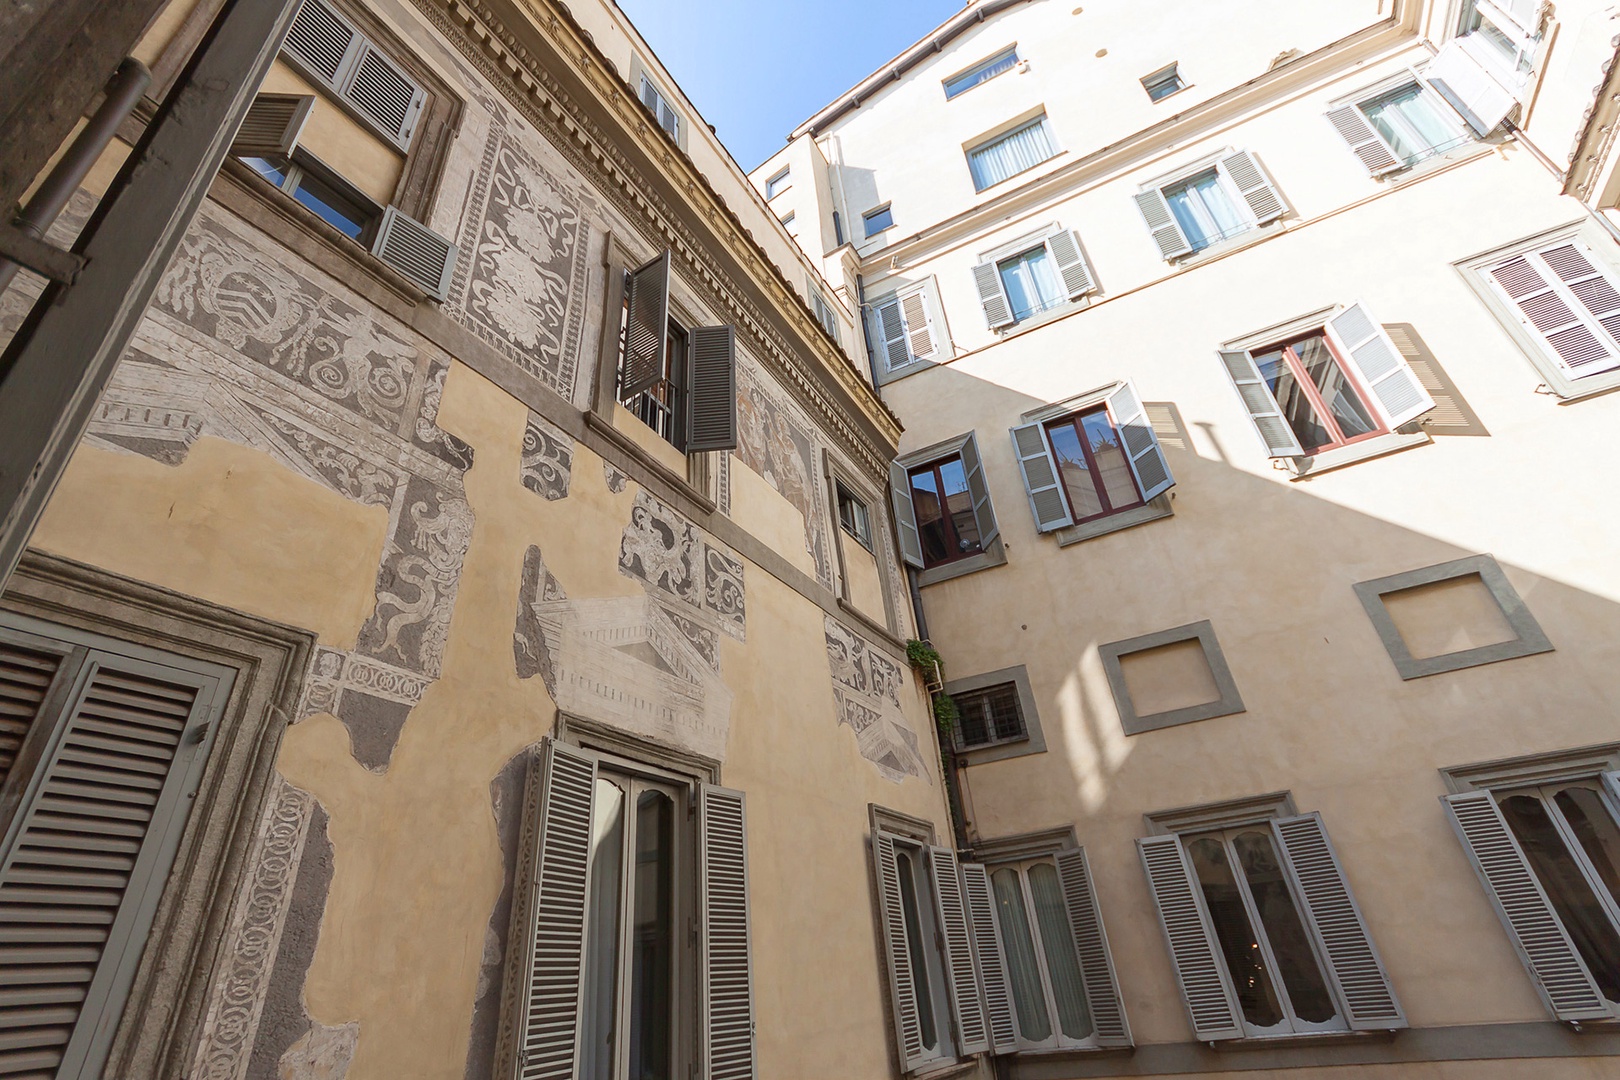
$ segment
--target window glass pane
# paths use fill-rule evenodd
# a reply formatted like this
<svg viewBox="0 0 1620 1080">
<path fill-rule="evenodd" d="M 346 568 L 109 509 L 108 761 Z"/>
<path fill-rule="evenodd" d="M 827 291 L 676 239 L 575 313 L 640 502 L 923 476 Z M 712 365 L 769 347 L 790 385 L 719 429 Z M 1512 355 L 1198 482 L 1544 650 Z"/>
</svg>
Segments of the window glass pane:
<svg viewBox="0 0 1620 1080">
<path fill-rule="evenodd" d="M 1102 499 L 1081 446 L 1080 437 L 1071 421 L 1065 420 L 1049 428 L 1048 432 L 1060 475 L 1063 481 L 1076 520 L 1083 520 L 1100 515 L 1104 510 Z"/>
<path fill-rule="evenodd" d="M 1283 414 L 1303 450 L 1308 453 L 1333 441 L 1332 437 L 1319 420 L 1307 394 L 1297 382 L 1280 348 L 1255 356 L 1255 362 L 1261 375 L 1274 395 Z"/>
<path fill-rule="evenodd" d="M 253 168 L 262 176 L 278 187 L 284 184 L 289 164 L 283 159 L 269 159 L 261 157 L 243 157 L 242 160 Z"/>
<path fill-rule="evenodd" d="M 1165 189 L 1164 196 L 1194 250 L 1198 250 L 1218 240 L 1232 236 L 1247 229 L 1247 222 L 1229 199 L 1216 170 L 1212 169 L 1197 176 Z"/>
<path fill-rule="evenodd" d="M 615 1025 L 619 935 L 620 893 L 623 865 L 625 791 L 611 781 L 599 778 L 596 782 L 592 824 L 587 934 L 583 969 L 580 1080 L 611 1080 Z"/>
<path fill-rule="evenodd" d="M 352 239 L 358 239 L 369 220 L 370 215 L 351 200 L 338 193 L 334 188 L 307 173 L 299 179 L 298 187 L 293 193 L 295 199 L 313 211 L 325 221 Z"/>
<path fill-rule="evenodd" d="M 1283 873 L 1280 859 L 1269 832 L 1254 830 L 1240 833 L 1233 842 L 1263 928 L 1295 1014 L 1305 1021 L 1318 1024 L 1330 1021 L 1337 1015 L 1337 1008 L 1329 991 Z"/>
<path fill-rule="evenodd" d="M 1419 86 L 1415 84 L 1381 97 L 1362 107 L 1367 119 L 1392 147 L 1397 155 L 1409 164 L 1437 152 L 1442 152 L 1462 143 L 1465 139 L 1445 121 L 1429 96 L 1424 94 Z"/>
<path fill-rule="evenodd" d="M 1346 441 L 1375 431 L 1379 426 L 1340 366 L 1323 337 L 1317 336 L 1295 344 L 1295 349 Z"/>
<path fill-rule="evenodd" d="M 1597 791 L 1586 786 L 1571 786 L 1558 793 L 1555 801 L 1569 823 L 1596 874 L 1616 904 L 1620 908 L 1620 828 Z M 1620 968 L 1620 956 L 1613 966 Z"/>
<path fill-rule="evenodd" d="M 864 216 L 866 236 L 870 237 L 893 226 L 892 208 L 885 207 Z"/>
<path fill-rule="evenodd" d="M 1116 511 L 1141 503 L 1135 481 L 1118 432 L 1114 427 L 1105 410 L 1097 410 L 1082 417 L 1081 423 L 1097 467 L 1098 476 L 1111 508 Z"/>
<path fill-rule="evenodd" d="M 1050 1038 L 1052 1033 L 1018 872 L 1010 868 L 1002 868 L 991 875 L 1003 948 L 1007 961 L 1019 1030 L 1024 1039 L 1031 1042 L 1041 1042 Z"/>
<path fill-rule="evenodd" d="M 1084 994 L 1083 980 L 1059 880 L 1054 866 L 1042 863 L 1030 867 L 1028 873 L 1038 925 L 1061 1030 L 1068 1038 L 1085 1039 L 1092 1034 L 1092 1025 Z"/>
<path fill-rule="evenodd" d="M 956 554 L 970 554 L 980 550 L 980 536 L 972 505 L 972 497 L 967 485 L 963 463 L 959 458 L 954 458 L 940 464 L 939 471 L 942 483 L 945 505 L 956 539 Z"/>
<path fill-rule="evenodd" d="M 934 470 L 931 468 L 912 474 L 910 480 L 915 516 L 925 563 L 932 565 L 954 556 L 954 546 L 944 514 Z"/>
<path fill-rule="evenodd" d="M 1053 308 L 1065 300 L 1056 271 L 1043 246 L 999 263 L 998 269 L 1016 320 L 1022 320 L 1033 314 Z"/>
<path fill-rule="evenodd" d="M 1285 1020 L 1269 973 L 1262 957 L 1258 939 L 1250 923 L 1222 841 L 1217 836 L 1187 840 L 1186 846 L 1245 1019 L 1256 1028 L 1273 1028 Z"/>
<path fill-rule="evenodd" d="M 1046 118 L 1042 117 L 1034 122 L 969 151 L 969 165 L 977 190 L 982 190 L 1035 166 L 1053 156 L 1055 150 L 1046 126 Z"/>
<path fill-rule="evenodd" d="M 636 799 L 635 864 L 633 879 L 632 980 L 630 999 L 630 1075 L 638 1080 L 673 1080 L 673 999 L 674 899 L 673 800 L 659 791 L 645 791 Z"/>
<path fill-rule="evenodd" d="M 897 851 L 896 855 L 904 921 L 921 1030 L 921 1039 L 925 1048 L 934 1049 L 938 1044 L 931 987 L 931 974 L 924 945 L 921 915 L 919 908 L 915 864 L 910 854 L 903 851 Z"/>
<path fill-rule="evenodd" d="M 952 98 L 1012 68 L 1018 61 L 1015 49 L 1010 49 L 945 82 L 944 86 L 947 99 Z"/>
</svg>

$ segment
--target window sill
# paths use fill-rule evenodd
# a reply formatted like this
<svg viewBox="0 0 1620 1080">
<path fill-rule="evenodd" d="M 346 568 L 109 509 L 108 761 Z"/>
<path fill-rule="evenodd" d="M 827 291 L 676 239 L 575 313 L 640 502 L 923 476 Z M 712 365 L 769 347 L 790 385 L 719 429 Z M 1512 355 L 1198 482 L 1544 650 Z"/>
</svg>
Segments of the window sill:
<svg viewBox="0 0 1620 1080">
<path fill-rule="evenodd" d="M 695 488 L 686 477 L 679 474 L 644 448 L 630 436 L 616 428 L 613 422 L 592 411 L 585 413 L 585 421 L 588 428 L 597 432 L 643 467 L 655 474 L 688 498 L 705 514 L 713 514 L 717 512 L 716 504 L 709 496 Z"/>
<path fill-rule="evenodd" d="M 1425 431 L 1406 434 L 1397 432 L 1373 438 L 1310 456 L 1288 459 L 1294 480 L 1306 479 L 1324 472 L 1358 463 L 1369 459 L 1432 443 L 1432 439 Z"/>
<path fill-rule="evenodd" d="M 876 375 L 876 385 L 880 387 L 884 386 L 925 370 L 938 366 L 936 362 L 929 360 L 915 360 L 901 367 L 885 371 Z"/>
<path fill-rule="evenodd" d="M 1005 549 L 999 537 L 992 542 L 991 548 L 976 555 L 919 571 L 918 587 L 925 587 L 994 567 L 1006 564 Z"/>
<path fill-rule="evenodd" d="M 1546 384 L 1548 388 L 1558 399 L 1558 404 L 1569 404 L 1610 392 L 1620 387 L 1620 369 L 1575 380 L 1562 379 L 1558 385 Z"/>
<path fill-rule="evenodd" d="M 1475 139 L 1464 145 L 1443 153 L 1426 158 L 1413 164 L 1391 172 L 1380 178 L 1392 188 L 1397 188 L 1437 172 L 1481 158 L 1490 156 L 1496 152 L 1496 146 Z"/>
<path fill-rule="evenodd" d="M 906 643 L 901 639 L 888 627 L 877 621 L 845 598 L 841 596 L 836 598 L 837 605 L 840 611 L 859 622 L 867 631 L 880 637 L 891 646 L 904 652 Z"/>
<path fill-rule="evenodd" d="M 1217 1041 L 1209 1044 L 1216 1051 L 1245 1051 L 1331 1045 L 1341 1045 L 1348 1042 L 1387 1042 L 1393 1040 L 1399 1028 L 1386 1030 L 1314 1032 L 1283 1035 L 1250 1037 Z"/>
<path fill-rule="evenodd" d="M 941 1064 L 932 1064 L 909 1074 L 913 1080 L 948 1080 L 969 1075 L 977 1070 L 979 1064 L 977 1056 L 963 1060 L 955 1060 Z"/>
<path fill-rule="evenodd" d="M 1173 516 L 1172 494 L 1167 492 L 1141 507 L 1078 525 L 1072 525 L 1055 531 L 1059 548 L 1064 547 Z"/>
<path fill-rule="evenodd" d="M 1179 269 L 1192 267 L 1220 256 L 1233 253 L 1287 231 L 1286 223 L 1280 219 L 1263 225 L 1259 225 L 1237 235 L 1209 245 L 1197 251 L 1173 258 L 1170 262 L 1173 267 Z"/>
<path fill-rule="evenodd" d="M 1008 340 L 1026 332 L 1034 330 L 1090 305 L 1093 294 L 1087 294 L 1077 300 L 1072 300 L 1060 303 L 1044 311 L 1035 314 L 1011 326 L 999 331 L 1001 340 Z"/>
</svg>

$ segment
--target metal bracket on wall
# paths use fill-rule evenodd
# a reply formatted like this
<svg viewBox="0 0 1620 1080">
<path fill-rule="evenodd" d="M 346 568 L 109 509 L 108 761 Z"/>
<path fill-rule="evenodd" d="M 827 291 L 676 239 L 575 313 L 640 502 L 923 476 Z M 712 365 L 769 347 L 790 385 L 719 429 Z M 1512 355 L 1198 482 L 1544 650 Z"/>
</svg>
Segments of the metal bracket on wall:
<svg viewBox="0 0 1620 1080">
<path fill-rule="evenodd" d="M 0 256 L 53 281 L 68 285 L 73 284 L 86 264 L 85 258 L 30 235 L 10 225 L 0 225 Z"/>
</svg>

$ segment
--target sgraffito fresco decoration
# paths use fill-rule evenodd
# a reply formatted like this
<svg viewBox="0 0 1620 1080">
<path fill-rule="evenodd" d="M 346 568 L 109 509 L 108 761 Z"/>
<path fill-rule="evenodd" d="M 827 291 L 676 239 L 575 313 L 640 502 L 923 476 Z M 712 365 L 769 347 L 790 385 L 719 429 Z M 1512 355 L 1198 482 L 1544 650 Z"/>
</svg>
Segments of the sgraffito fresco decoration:
<svg viewBox="0 0 1620 1080">
<path fill-rule="evenodd" d="M 917 735 L 908 725 L 900 704 L 901 689 L 910 674 L 861 636 L 828 615 L 825 620 L 825 637 L 829 666 L 840 723 L 851 728 L 862 756 L 872 763 L 885 778 L 898 783 L 908 776 L 928 778 Z"/>
<path fill-rule="evenodd" d="M 817 579 L 829 589 L 834 588 L 830 540 L 827 532 L 825 487 L 819 463 L 819 452 L 810 427 L 780 396 L 771 390 L 762 375 L 747 364 L 739 364 L 738 429 L 739 443 L 735 453 L 740 462 L 763 478 L 805 516 L 806 549 L 814 559 Z"/>
</svg>

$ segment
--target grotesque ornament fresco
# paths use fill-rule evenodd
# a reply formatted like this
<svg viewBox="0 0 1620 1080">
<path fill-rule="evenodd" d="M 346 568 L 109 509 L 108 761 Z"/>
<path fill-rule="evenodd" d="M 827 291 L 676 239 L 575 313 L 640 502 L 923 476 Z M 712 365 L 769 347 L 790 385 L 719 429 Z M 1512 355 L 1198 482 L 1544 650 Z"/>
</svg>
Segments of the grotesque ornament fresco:
<svg viewBox="0 0 1620 1080">
<path fill-rule="evenodd" d="M 899 783 L 907 776 L 928 778 L 917 735 L 907 723 L 900 704 L 901 684 L 907 676 L 904 668 L 861 636 L 828 615 L 825 620 L 825 638 L 829 667 L 840 723 L 849 726 L 854 733 L 861 755 L 873 764 L 886 779 Z"/>
</svg>

